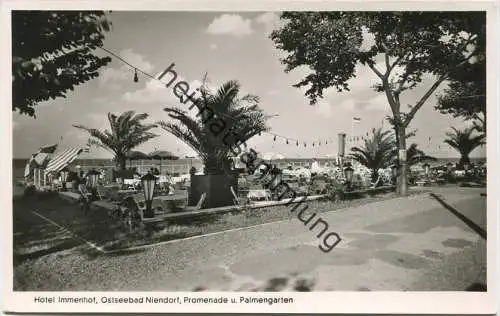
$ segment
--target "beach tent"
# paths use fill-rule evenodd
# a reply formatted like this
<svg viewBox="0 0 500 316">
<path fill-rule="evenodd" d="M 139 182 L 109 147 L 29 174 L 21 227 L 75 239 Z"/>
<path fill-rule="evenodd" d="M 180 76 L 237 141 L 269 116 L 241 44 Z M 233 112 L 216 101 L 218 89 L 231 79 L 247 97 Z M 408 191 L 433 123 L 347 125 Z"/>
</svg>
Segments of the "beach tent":
<svg viewBox="0 0 500 316">
<path fill-rule="evenodd" d="M 45 145 L 40 147 L 38 151 L 31 156 L 27 163 L 25 167 L 24 177 L 27 178 L 33 175 L 34 177 L 34 170 L 37 168 L 44 168 L 57 148 L 58 144 L 53 144 L 49 145 Z"/>
<path fill-rule="evenodd" d="M 54 157 L 50 160 L 45 169 L 45 173 L 47 174 L 51 173 L 56 174 L 59 172 L 71 163 L 82 153 L 84 149 L 80 147 L 70 147 L 54 155 Z"/>
</svg>

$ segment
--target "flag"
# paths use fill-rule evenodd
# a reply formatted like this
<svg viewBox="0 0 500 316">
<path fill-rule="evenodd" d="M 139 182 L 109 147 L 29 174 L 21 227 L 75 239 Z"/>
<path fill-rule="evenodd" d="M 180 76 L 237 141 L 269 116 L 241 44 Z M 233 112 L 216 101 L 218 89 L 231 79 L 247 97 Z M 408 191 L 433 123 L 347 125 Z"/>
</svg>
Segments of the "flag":
<svg viewBox="0 0 500 316">
<path fill-rule="evenodd" d="M 359 117 L 353 117 L 353 122 L 360 122 L 361 120 L 361 118 Z"/>
</svg>

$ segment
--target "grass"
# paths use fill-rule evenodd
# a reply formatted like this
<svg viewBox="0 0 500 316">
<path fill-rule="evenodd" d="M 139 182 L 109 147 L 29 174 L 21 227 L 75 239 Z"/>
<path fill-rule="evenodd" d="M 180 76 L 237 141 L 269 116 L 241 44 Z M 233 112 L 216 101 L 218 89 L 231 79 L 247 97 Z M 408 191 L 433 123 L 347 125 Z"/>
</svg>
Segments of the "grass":
<svg viewBox="0 0 500 316">
<path fill-rule="evenodd" d="M 87 213 L 79 209 L 78 205 L 68 203 L 56 195 L 46 194 L 40 197 L 24 198 L 14 198 L 14 257 L 15 263 L 20 263 L 26 260 L 34 259 L 47 254 L 76 247 L 84 243 L 68 231 L 107 250 L 115 250 L 184 238 L 279 221 L 294 219 L 296 215 L 290 212 L 291 207 L 285 205 L 265 208 L 240 210 L 223 214 L 205 215 L 169 220 L 158 224 L 147 230 L 137 230 L 130 232 L 128 228 L 119 222 L 108 217 L 107 212 L 103 210 L 91 211 Z M 395 198 L 395 192 L 365 198 L 334 203 L 326 200 L 307 202 L 310 212 L 322 213 L 339 209 Z M 33 210 L 69 230 L 61 229 L 30 212 Z"/>
</svg>

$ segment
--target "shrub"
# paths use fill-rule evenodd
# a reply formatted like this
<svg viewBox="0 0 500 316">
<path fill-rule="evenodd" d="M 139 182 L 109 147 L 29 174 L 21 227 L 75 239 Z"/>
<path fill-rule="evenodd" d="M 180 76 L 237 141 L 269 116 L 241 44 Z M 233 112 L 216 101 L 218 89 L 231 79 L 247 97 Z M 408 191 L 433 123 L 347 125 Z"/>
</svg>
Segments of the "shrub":
<svg viewBox="0 0 500 316">
<path fill-rule="evenodd" d="M 326 188 L 327 194 L 328 199 L 334 202 L 339 201 L 344 199 L 344 195 L 345 189 L 344 184 L 341 183 L 335 180 L 331 180 L 328 184 Z"/>
<path fill-rule="evenodd" d="M 58 194 L 57 192 L 52 190 L 47 190 L 49 191 L 41 191 L 37 193 L 37 196 L 39 200 L 45 200 L 52 199 L 58 196 Z"/>
<path fill-rule="evenodd" d="M 25 187 L 23 194 L 26 197 L 31 197 L 35 195 L 36 193 L 36 189 L 35 185 L 29 185 Z"/>
</svg>

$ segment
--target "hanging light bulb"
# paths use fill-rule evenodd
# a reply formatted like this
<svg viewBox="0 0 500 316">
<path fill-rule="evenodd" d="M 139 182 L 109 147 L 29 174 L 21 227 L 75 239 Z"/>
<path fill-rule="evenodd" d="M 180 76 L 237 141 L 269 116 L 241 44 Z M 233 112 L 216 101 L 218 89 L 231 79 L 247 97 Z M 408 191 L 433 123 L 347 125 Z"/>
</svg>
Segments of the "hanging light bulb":
<svg viewBox="0 0 500 316">
<path fill-rule="evenodd" d="M 304 147 L 307 147 L 306 143 L 304 141 Z"/>
<path fill-rule="evenodd" d="M 299 146 L 299 142 L 297 140 L 296 145 L 297 146 Z"/>
<path fill-rule="evenodd" d="M 276 136 L 275 134 L 273 141 L 276 141 Z"/>
<path fill-rule="evenodd" d="M 137 72 L 137 69 L 135 69 L 134 72 L 134 82 L 136 82 L 136 84 L 139 80 Z"/>
<path fill-rule="evenodd" d="M 319 146 L 321 146 L 321 142 L 319 142 Z"/>
<path fill-rule="evenodd" d="M 328 144 L 328 141 L 325 141 L 325 144 Z"/>
<path fill-rule="evenodd" d="M 315 144 L 315 143 L 313 141 L 312 146 L 313 148 Z"/>
<path fill-rule="evenodd" d="M 286 144 L 289 144 L 288 138 L 286 141 Z"/>
</svg>

